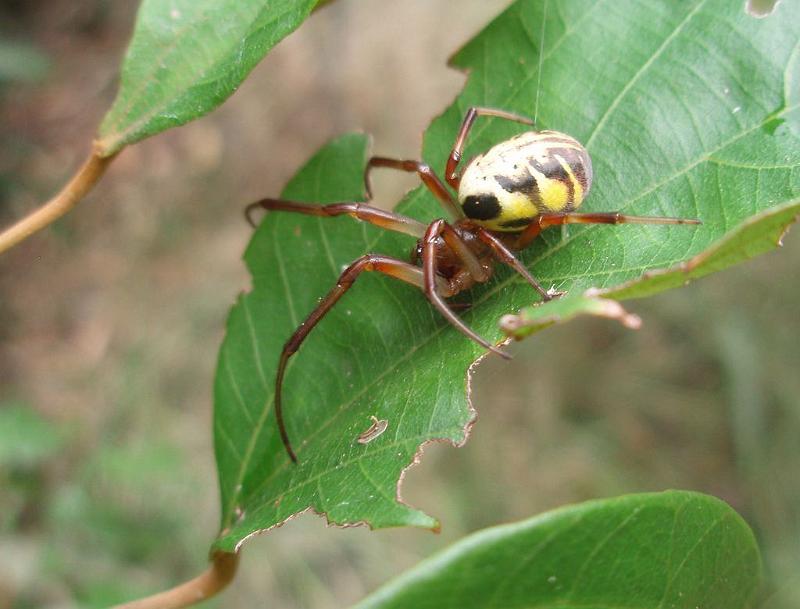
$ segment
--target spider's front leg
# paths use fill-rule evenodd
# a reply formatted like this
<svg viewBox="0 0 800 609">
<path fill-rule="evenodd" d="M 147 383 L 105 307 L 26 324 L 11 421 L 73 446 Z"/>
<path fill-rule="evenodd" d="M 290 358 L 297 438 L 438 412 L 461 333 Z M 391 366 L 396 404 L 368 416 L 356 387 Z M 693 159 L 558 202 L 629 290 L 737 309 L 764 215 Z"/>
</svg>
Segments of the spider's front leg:
<svg viewBox="0 0 800 609">
<path fill-rule="evenodd" d="M 287 453 L 293 462 L 298 462 L 290 441 L 283 416 L 282 397 L 282 385 L 289 358 L 294 355 L 311 331 L 349 289 L 363 271 L 376 271 L 403 281 L 424 290 L 425 282 L 422 269 L 409 263 L 389 257 L 375 254 L 367 254 L 357 259 L 342 272 L 336 284 L 294 332 L 282 349 L 276 375 L 274 404 L 276 419 L 281 438 Z M 438 283 L 434 283 L 437 289 L 446 291 L 447 287 L 441 277 Z"/>
<path fill-rule="evenodd" d="M 544 301 L 550 301 L 554 296 L 563 295 L 559 292 L 552 293 L 544 289 L 528 270 L 516 257 L 510 249 L 504 244 L 502 240 L 483 227 L 476 227 L 475 233 L 482 242 L 489 246 L 494 256 L 500 261 L 511 267 L 519 274 L 533 287 L 539 292 Z"/>
<path fill-rule="evenodd" d="M 454 289 L 437 273 L 436 264 L 437 248 L 441 247 L 440 237 L 462 265 L 465 271 L 473 280 L 482 281 L 488 279 L 489 272 L 452 227 L 443 220 L 436 220 L 428 227 L 423 237 L 423 268 L 387 256 L 368 254 L 357 259 L 342 272 L 336 284 L 296 330 L 283 347 L 276 372 L 275 397 L 275 413 L 281 439 L 292 461 L 298 462 L 290 441 L 283 416 L 282 386 L 289 359 L 299 348 L 311 331 L 349 289 L 363 271 L 376 271 L 421 288 L 431 302 L 447 320 L 466 336 L 491 351 L 505 358 L 511 357 L 475 333 L 458 318 L 443 299 L 454 294 Z"/>
</svg>

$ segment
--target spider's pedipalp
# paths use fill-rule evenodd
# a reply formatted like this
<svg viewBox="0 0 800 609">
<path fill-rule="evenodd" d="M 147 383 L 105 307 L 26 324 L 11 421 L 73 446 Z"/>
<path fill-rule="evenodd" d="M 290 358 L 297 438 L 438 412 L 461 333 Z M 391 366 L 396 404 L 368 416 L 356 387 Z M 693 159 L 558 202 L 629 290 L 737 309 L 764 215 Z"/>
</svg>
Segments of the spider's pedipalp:
<svg viewBox="0 0 800 609">
<path fill-rule="evenodd" d="M 422 269 L 425 286 L 425 293 L 431 302 L 450 323 L 463 334 L 480 345 L 505 359 L 511 359 L 511 356 L 477 334 L 468 326 L 450 309 L 437 289 L 435 281 L 437 274 L 436 262 L 437 248 L 437 240 L 445 231 L 450 231 L 457 236 L 456 232 L 442 219 L 434 221 L 430 224 L 423 239 Z"/>
</svg>

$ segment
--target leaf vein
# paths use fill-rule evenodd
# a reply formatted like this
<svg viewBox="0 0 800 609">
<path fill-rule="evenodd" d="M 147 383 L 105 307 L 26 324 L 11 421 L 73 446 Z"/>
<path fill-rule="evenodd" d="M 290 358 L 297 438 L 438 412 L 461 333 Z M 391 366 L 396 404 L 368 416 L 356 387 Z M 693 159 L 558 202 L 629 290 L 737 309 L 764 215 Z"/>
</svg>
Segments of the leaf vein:
<svg viewBox="0 0 800 609">
<path fill-rule="evenodd" d="M 609 118 L 614 112 L 622 100 L 638 80 L 661 55 L 686 25 L 702 7 L 708 0 L 701 0 L 665 39 L 659 47 L 637 71 L 633 76 L 625 85 L 609 106 L 596 124 L 586 142 L 585 147 L 589 149 L 594 139 L 604 126 Z"/>
</svg>

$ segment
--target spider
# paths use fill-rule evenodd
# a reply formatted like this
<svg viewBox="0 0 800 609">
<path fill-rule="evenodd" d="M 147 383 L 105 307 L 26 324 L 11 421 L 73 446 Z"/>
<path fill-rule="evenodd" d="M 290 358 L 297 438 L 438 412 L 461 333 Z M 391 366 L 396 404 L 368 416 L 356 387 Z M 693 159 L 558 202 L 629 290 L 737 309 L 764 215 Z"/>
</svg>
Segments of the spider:
<svg viewBox="0 0 800 609">
<path fill-rule="evenodd" d="M 414 219 L 358 202 L 347 202 L 319 205 L 269 198 L 259 200 L 245 207 L 246 218 L 253 226 L 252 213 L 257 208 L 319 216 L 348 215 L 386 229 L 406 234 L 417 239 L 409 262 L 379 254 L 365 254 L 354 261 L 342 272 L 336 284 L 294 332 L 283 347 L 276 373 L 274 405 L 277 424 L 284 447 L 293 462 L 298 462 L 284 423 L 281 393 L 287 363 L 319 321 L 325 316 L 364 271 L 376 271 L 418 287 L 441 314 L 460 332 L 486 349 L 508 359 L 509 355 L 474 332 L 454 312 L 444 300 L 490 279 L 496 261 L 510 266 L 547 301 L 561 293 L 545 290 L 512 252 L 526 248 L 546 227 L 568 224 L 700 224 L 700 220 L 666 217 L 625 216 L 619 212 L 575 213 L 591 188 L 593 167 L 587 150 L 573 137 L 556 131 L 527 131 L 500 143 L 472 159 L 460 173 L 458 168 L 468 134 L 478 116 L 496 117 L 528 125 L 535 123 L 527 117 L 502 110 L 471 106 L 465 115 L 445 167 L 445 181 L 456 193 L 456 197 L 429 166 L 423 162 L 374 156 L 366 164 L 364 179 L 368 201 L 372 198 L 370 171 L 375 168 L 388 168 L 418 174 L 423 183 L 441 203 L 451 220 L 440 218 L 426 225 Z"/>
</svg>

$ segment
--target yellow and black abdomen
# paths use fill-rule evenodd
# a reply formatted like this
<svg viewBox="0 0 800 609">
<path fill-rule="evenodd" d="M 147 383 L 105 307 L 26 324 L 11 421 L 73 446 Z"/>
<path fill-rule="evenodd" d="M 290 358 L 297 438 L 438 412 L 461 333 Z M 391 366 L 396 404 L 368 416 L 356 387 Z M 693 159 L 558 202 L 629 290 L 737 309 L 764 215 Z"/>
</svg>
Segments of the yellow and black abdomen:
<svg viewBox="0 0 800 609">
<path fill-rule="evenodd" d="M 591 161 L 587 151 L 577 140 L 565 134 L 553 131 L 526 132 L 497 145 L 471 161 L 462 175 L 458 195 L 459 202 L 466 216 L 490 230 L 509 232 L 521 232 L 538 214 L 573 211 L 580 205 L 591 188 L 592 176 Z"/>
</svg>

